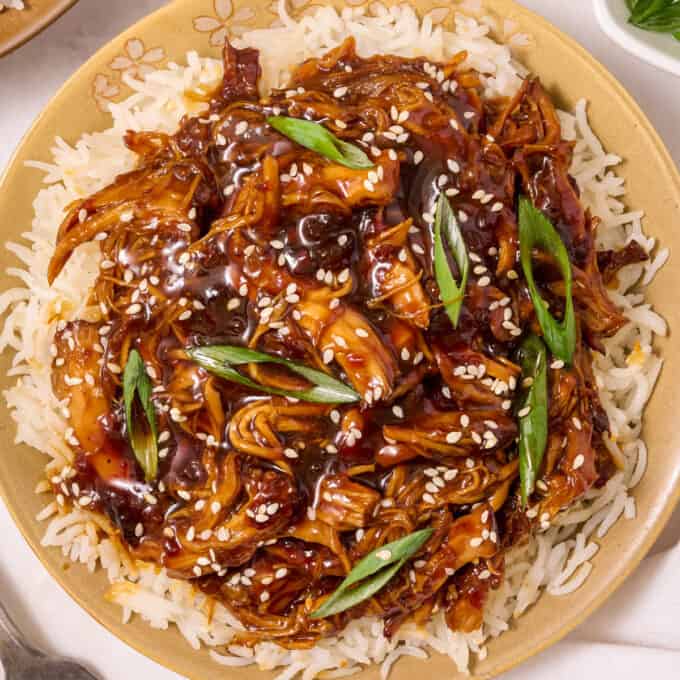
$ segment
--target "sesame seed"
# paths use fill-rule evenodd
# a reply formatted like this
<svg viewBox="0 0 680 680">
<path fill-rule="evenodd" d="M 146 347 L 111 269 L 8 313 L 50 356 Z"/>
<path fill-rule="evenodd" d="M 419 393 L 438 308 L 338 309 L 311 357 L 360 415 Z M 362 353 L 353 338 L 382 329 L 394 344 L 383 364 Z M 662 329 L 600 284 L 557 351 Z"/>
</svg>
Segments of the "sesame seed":
<svg viewBox="0 0 680 680">
<path fill-rule="evenodd" d="M 518 279 L 518 273 L 514 270 L 512 269 L 508 271 L 506 275 L 509 280 L 514 280 Z"/>
<path fill-rule="evenodd" d="M 572 419 L 573 426 L 579 431 L 583 430 L 582 429 L 582 425 L 581 420 L 577 417 L 575 415 Z"/>
<path fill-rule="evenodd" d="M 436 502 L 434 498 L 431 494 L 427 493 L 424 493 L 422 497 L 423 501 L 429 504 L 436 504 Z"/>
<path fill-rule="evenodd" d="M 517 414 L 519 418 L 522 418 L 528 415 L 531 411 L 531 410 L 530 406 L 525 406 L 527 407 L 522 408 Z"/>
<path fill-rule="evenodd" d="M 393 414 L 398 418 L 403 418 L 404 416 L 404 412 L 402 407 L 398 405 L 393 405 L 392 410 Z"/>
<path fill-rule="evenodd" d="M 550 368 L 556 370 L 562 369 L 565 365 L 564 361 L 560 359 L 556 359 L 550 364 Z"/>
<path fill-rule="evenodd" d="M 336 98 L 342 98 L 348 92 L 348 88 L 343 86 L 344 87 L 339 87 L 334 90 L 333 95 Z"/>
<path fill-rule="evenodd" d="M 480 287 L 485 287 L 489 285 L 491 280 L 489 276 L 482 276 L 479 280 L 478 278 L 477 285 Z"/>
<path fill-rule="evenodd" d="M 470 546 L 474 548 L 479 547 L 483 543 L 483 539 L 480 537 L 475 537 L 469 541 Z"/>
<path fill-rule="evenodd" d="M 390 560 L 392 558 L 392 554 L 390 550 L 384 549 L 377 552 L 376 555 L 377 558 L 384 561 Z"/>
<path fill-rule="evenodd" d="M 275 573 L 275 578 L 278 579 L 284 578 L 288 573 L 288 569 L 284 567 L 277 569 Z"/>
<path fill-rule="evenodd" d="M 286 448 L 283 453 L 285 457 L 292 459 L 296 459 L 299 457 L 298 454 L 294 449 L 290 448 Z"/>
<path fill-rule="evenodd" d="M 234 131 L 236 135 L 242 135 L 247 131 L 248 127 L 248 123 L 245 121 L 240 121 L 235 127 Z"/>
<path fill-rule="evenodd" d="M 195 527 L 191 526 L 186 533 L 186 540 L 190 542 L 194 541 L 195 535 Z"/>
<path fill-rule="evenodd" d="M 573 462 L 572 468 L 575 470 L 580 468 L 584 463 L 585 462 L 585 458 L 583 454 L 578 454 L 575 458 Z"/>
<path fill-rule="evenodd" d="M 413 156 L 413 161 L 415 165 L 417 165 L 423 160 L 424 156 L 423 152 L 417 149 Z"/>
<path fill-rule="evenodd" d="M 341 417 L 340 412 L 334 409 L 329 413 L 331 421 L 335 424 L 339 424 Z"/>
<path fill-rule="evenodd" d="M 438 488 L 433 482 L 429 482 L 425 485 L 425 489 L 429 492 L 435 494 L 438 492 Z"/>
<path fill-rule="evenodd" d="M 368 179 L 364 179 L 363 184 L 364 188 L 369 192 L 373 192 L 375 188 L 373 183 Z"/>
<path fill-rule="evenodd" d="M 365 329 L 361 328 L 357 328 L 356 330 L 355 328 L 355 333 L 358 337 L 365 338 L 369 337 L 369 334 Z"/>
<path fill-rule="evenodd" d="M 492 205 L 491 210 L 493 212 L 498 212 L 502 211 L 504 206 L 501 202 L 496 202 Z"/>
<path fill-rule="evenodd" d="M 452 432 L 447 433 L 446 438 L 446 442 L 450 444 L 455 444 L 460 440 L 462 436 L 461 432 L 454 431 Z"/>
</svg>

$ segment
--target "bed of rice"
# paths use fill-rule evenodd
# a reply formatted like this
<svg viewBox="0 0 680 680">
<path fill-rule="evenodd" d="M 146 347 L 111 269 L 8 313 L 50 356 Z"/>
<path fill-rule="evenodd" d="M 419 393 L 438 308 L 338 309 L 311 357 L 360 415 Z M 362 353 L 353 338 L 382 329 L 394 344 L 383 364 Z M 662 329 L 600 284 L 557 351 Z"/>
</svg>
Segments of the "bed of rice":
<svg viewBox="0 0 680 680">
<path fill-rule="evenodd" d="M 22 10 L 27 8 L 23 0 L 4 0 L 0 4 L 0 13 L 5 9 L 11 9 Z"/>
<path fill-rule="evenodd" d="M 351 623 L 338 637 L 321 641 L 313 650 L 288 651 L 268 642 L 251 649 L 228 644 L 240 624 L 219 604 L 209 612 L 205 597 L 191 586 L 149 566 L 132 563 L 109 536 L 110 528 L 103 519 L 81 509 L 69 509 L 63 495 L 51 500 L 38 517 L 49 521 L 43 542 L 93 570 L 102 565 L 113 584 L 106 597 L 122 606 L 124 619 L 139 614 L 154 627 L 165 628 L 174 623 L 194 649 L 206 644 L 216 662 L 229 666 L 256 664 L 263 669 L 281 668 L 278 679 L 346 676 L 371 663 L 380 664 L 383 678 L 400 655 L 427 657 L 432 650 L 448 655 L 462 672 L 467 670 L 473 657 L 484 658 L 486 640 L 499 635 L 546 590 L 555 596 L 571 592 L 587 579 L 600 540 L 620 517 L 635 518 L 635 499 L 630 493 L 646 471 L 646 447 L 640 436 L 642 413 L 663 363 L 653 350 L 654 334 L 665 335 L 666 323 L 645 303 L 643 288 L 669 255 L 643 234 L 640 212 L 628 211 L 622 201 L 625 186 L 614 170 L 621 159 L 605 151 L 589 126 L 584 101 L 571 113 L 560 113 L 565 136 L 576 141 L 573 172 L 586 204 L 603 220 L 598 236 L 601 248 L 620 248 L 633 238 L 654 256 L 647 263 L 627 266 L 611 294 L 631 321 L 606 344 L 606 353 L 595 357 L 595 374 L 603 404 L 611 421 L 612 438 L 607 444 L 622 468 L 602 489 L 590 491 L 582 502 L 556 518 L 551 527 L 509 556 L 506 581 L 487 606 L 483 628 L 471 634 L 451 633 L 440 614 L 424 628 L 405 625 L 394 640 L 384 638 L 380 621 L 368 618 Z M 127 129 L 173 131 L 182 115 L 197 111 L 183 92 L 216 84 L 221 75 L 221 62 L 188 53 L 186 66 L 170 64 L 168 69 L 154 72 L 144 82 L 127 79 L 134 92 L 127 100 L 110 106 L 114 124 L 108 131 L 85 135 L 73 146 L 57 138 L 52 164 L 31 163 L 45 174 L 46 187 L 36 197 L 33 223 L 23 236 L 27 243 L 6 245 L 22 263 L 10 271 L 22 284 L 0 295 L 0 312 L 6 314 L 0 349 L 15 352 L 12 373 L 17 383 L 3 394 L 17 424 L 17 439 L 47 454 L 46 479 L 60 478 L 66 496 L 72 453 L 67 443 L 67 423 L 50 387 L 50 347 L 58 315 L 65 319 L 96 317 L 97 311 L 84 306 L 86 291 L 98 271 L 99 251 L 95 243 L 77 250 L 53 287 L 47 285 L 46 272 L 65 205 L 102 187 L 135 164 L 135 156 L 123 147 L 122 136 Z M 245 33 L 239 42 L 260 48 L 267 87 L 285 80 L 286 66 L 333 47 L 349 34 L 355 36 L 360 54 L 387 53 L 445 59 L 463 48 L 469 52 L 469 64 L 483 73 L 487 95 L 512 95 L 525 71 L 512 59 L 511 46 L 527 42 L 508 20 L 500 27 L 489 16 L 457 14 L 453 31 L 445 31 L 426 16 L 421 22 L 407 5 L 389 10 L 374 2 L 371 17 L 361 10 L 347 9 L 340 15 L 326 7 L 296 23 L 281 6 L 282 27 Z M 50 492 L 50 484 L 42 480 L 36 491 Z M 492 32 L 505 42 L 492 40 Z"/>
</svg>

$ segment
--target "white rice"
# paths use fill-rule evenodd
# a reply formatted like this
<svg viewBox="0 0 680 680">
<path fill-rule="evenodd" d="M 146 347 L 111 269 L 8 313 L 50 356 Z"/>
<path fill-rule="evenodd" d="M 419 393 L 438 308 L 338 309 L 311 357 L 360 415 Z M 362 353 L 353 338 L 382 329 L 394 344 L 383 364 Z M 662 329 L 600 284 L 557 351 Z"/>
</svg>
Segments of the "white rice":
<svg viewBox="0 0 680 680">
<path fill-rule="evenodd" d="M 0 12 L 6 9 L 10 9 L 23 10 L 27 8 L 23 0 L 4 0 L 0 5 Z"/>
<path fill-rule="evenodd" d="M 112 539 L 106 521 L 83 510 L 64 511 L 65 497 L 50 500 L 38 519 L 50 519 L 42 545 L 60 547 L 65 555 L 93 570 L 101 564 L 113 584 L 107 598 L 123 607 L 124 620 L 137 613 L 158 629 L 174 623 L 194 649 L 206 645 L 216 663 L 233 667 L 255 664 L 262 669 L 283 668 L 277 680 L 343 677 L 374 663 L 381 664 L 382 679 L 401 655 L 424 658 L 432 651 L 447 654 L 461 671 L 467 671 L 472 657 L 485 658 L 485 641 L 504 632 L 545 590 L 556 596 L 578 589 L 591 571 L 598 542 L 621 516 L 635 518 L 634 498 L 629 494 L 645 472 L 647 450 L 640 437 L 642 413 L 663 363 L 652 347 L 655 334 L 666 335 L 666 322 L 647 305 L 637 281 L 648 284 L 669 253 L 661 249 L 646 263 L 631 265 L 622 272 L 612 297 L 631 321 L 614 337 L 605 341 L 605 355 L 594 355 L 594 370 L 602 402 L 611 422 L 612 437 L 606 444 L 622 470 L 601 489 L 591 489 L 580 503 L 555 518 L 550 528 L 508 556 L 506 580 L 487 605 L 483 628 L 468 635 L 450 632 L 441 613 L 424 628 L 406 624 L 392 641 L 384 638 L 381 621 L 369 617 L 353 622 L 335 638 L 322 640 L 311 650 L 287 650 L 266 641 L 252 649 L 228 644 L 241 626 L 223 606 L 207 607 L 207 598 L 190 585 L 148 565 L 133 565 Z M 66 205 L 105 186 L 120 173 L 132 169 L 136 157 L 123 146 L 122 135 L 127 129 L 174 131 L 182 115 L 199 110 L 183 92 L 215 85 L 221 76 L 221 63 L 189 52 L 186 64 L 151 73 L 145 81 L 126 80 L 134 92 L 126 101 L 110 106 L 113 122 L 109 130 L 85 135 L 72 146 L 58 138 L 52 152 L 54 162 L 30 164 L 44 172 L 46 186 L 35 199 L 33 224 L 22 236 L 29 244 L 7 244 L 22 264 L 9 270 L 22 284 L 0 295 L 0 312 L 7 315 L 0 337 L 0 349 L 14 351 L 12 372 L 18 382 L 3 394 L 17 424 L 16 440 L 47 453 L 46 477 L 68 479 L 73 455 L 64 440 L 67 423 L 50 385 L 50 347 L 55 329 L 55 313 L 68 320 L 96 313 L 84 306 L 84 294 L 98 272 L 99 252 L 95 243 L 79 247 L 52 288 L 47 285 L 46 270 Z M 526 71 L 512 59 L 510 48 L 490 38 L 490 27 L 500 30 L 493 18 L 456 15 L 453 33 L 435 25 L 431 14 L 420 21 L 408 5 L 389 9 L 373 2 L 371 17 L 361 9 L 346 9 L 340 15 L 325 7 L 295 23 L 280 5 L 282 28 L 246 32 L 239 41 L 261 50 L 265 87 L 282 84 L 291 65 L 338 45 L 347 35 L 355 36 L 360 54 L 389 53 L 445 60 L 463 48 L 468 51 L 470 65 L 481 70 L 487 95 L 513 95 Z M 580 102 L 573 113 L 559 113 L 565 136 L 576 141 L 572 172 L 582 191 L 585 204 L 603 220 L 597 236 L 601 248 L 619 248 L 636 239 L 650 254 L 656 243 L 642 232 L 642 213 L 627 210 L 623 202 L 624 186 L 614 169 L 621 159 L 606 153 L 588 124 L 585 102 Z M 502 25 L 505 41 L 522 46 L 529 41 L 508 20 Z M 481 12 L 479 0 L 467 0 L 466 7 Z M 49 491 L 50 485 L 41 481 L 36 491 Z"/>
</svg>

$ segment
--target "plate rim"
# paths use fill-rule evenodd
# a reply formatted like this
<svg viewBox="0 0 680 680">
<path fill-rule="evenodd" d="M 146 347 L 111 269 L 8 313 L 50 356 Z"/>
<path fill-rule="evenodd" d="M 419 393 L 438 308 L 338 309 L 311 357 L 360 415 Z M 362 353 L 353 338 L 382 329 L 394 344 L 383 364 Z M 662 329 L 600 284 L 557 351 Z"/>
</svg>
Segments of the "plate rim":
<svg viewBox="0 0 680 680">
<path fill-rule="evenodd" d="M 558 642 L 579 625 L 595 611 L 613 594 L 641 563 L 663 530 L 680 500 L 680 466 L 673 484 L 662 507 L 653 524 L 640 527 L 641 541 L 620 572 L 594 597 L 582 606 L 557 629 L 547 637 L 520 648 L 512 658 L 500 663 L 489 671 L 478 675 L 473 668 L 469 680 L 488 680 L 517 667 L 525 661 Z M 514 13 L 524 15 L 526 19 L 565 44 L 575 58 L 594 74 L 594 78 L 606 80 L 629 109 L 635 114 L 641 126 L 641 133 L 646 135 L 654 148 L 659 163 L 664 165 L 674 186 L 676 195 L 680 198 L 680 172 L 659 134 L 644 111 L 625 87 L 598 59 L 573 38 L 537 13 L 513 0 L 501 0 L 513 6 Z M 17 170 L 18 157 L 24 148 L 39 132 L 42 120 L 55 104 L 113 45 L 138 35 L 146 26 L 162 20 L 164 15 L 172 15 L 187 0 L 171 0 L 166 4 L 143 17 L 105 43 L 90 57 L 55 91 L 15 148 L 0 176 L 0 195 L 12 173 Z M 20 520 L 18 509 L 10 504 L 3 480 L 0 476 L 0 495 L 15 525 L 38 559 L 54 580 L 84 611 L 111 634 L 145 657 L 176 673 L 187 673 L 168 663 L 153 647 L 145 647 L 143 641 L 136 638 L 133 629 L 122 628 L 124 632 L 117 632 L 93 610 L 77 588 L 69 586 L 60 576 L 58 569 L 42 555 L 57 548 L 46 548 L 41 545 L 40 538 L 31 536 Z M 186 675 L 191 680 L 203 680 L 198 675 Z M 496 0 L 483 0 L 492 8 Z M 78 0 L 68 0 L 73 4 Z"/>
<path fill-rule="evenodd" d="M 79 0 L 57 0 L 52 9 L 42 17 L 40 21 L 28 24 L 4 41 L 0 42 L 0 58 L 8 55 L 16 50 L 34 38 L 47 28 L 76 4 Z M 26 10 L 30 12 L 30 8 Z M 51 102 L 51 98 L 47 105 Z"/>
</svg>

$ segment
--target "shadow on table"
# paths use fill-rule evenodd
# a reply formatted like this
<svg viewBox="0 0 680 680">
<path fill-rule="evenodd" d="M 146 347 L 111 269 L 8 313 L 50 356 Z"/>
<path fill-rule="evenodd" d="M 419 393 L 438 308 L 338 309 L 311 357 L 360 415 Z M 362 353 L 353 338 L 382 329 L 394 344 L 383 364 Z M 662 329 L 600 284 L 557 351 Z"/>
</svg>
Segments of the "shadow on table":
<svg viewBox="0 0 680 680">
<path fill-rule="evenodd" d="M 20 594 L 15 592 L 8 577 L 6 566 L 0 563 L 0 597 L 10 615 L 20 630 L 30 642 L 40 649 L 47 652 L 52 651 L 48 641 L 41 631 L 39 623 L 35 619 L 22 601 Z M 31 584 L 22 584 L 29 588 Z"/>
</svg>

